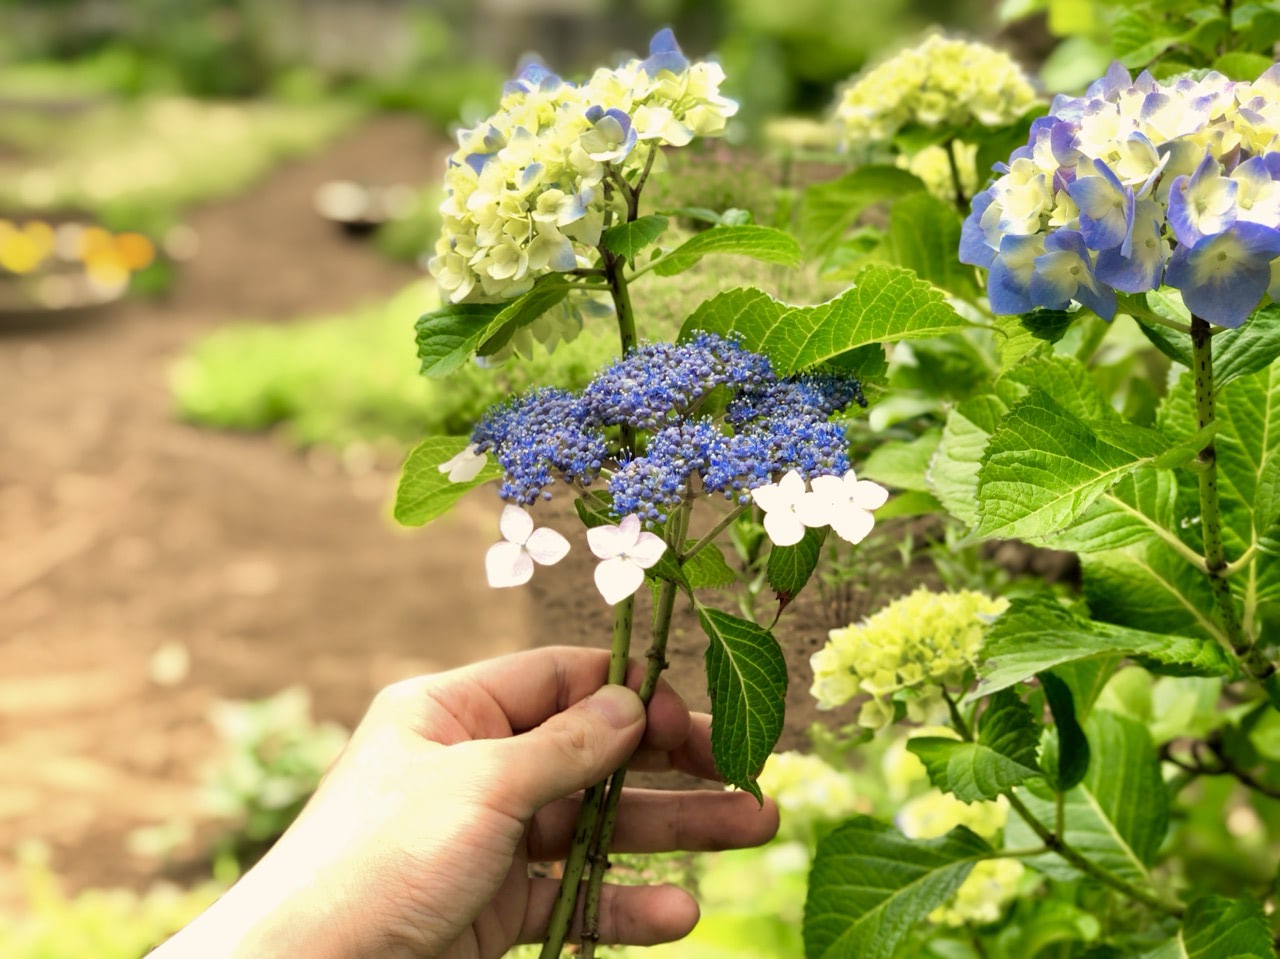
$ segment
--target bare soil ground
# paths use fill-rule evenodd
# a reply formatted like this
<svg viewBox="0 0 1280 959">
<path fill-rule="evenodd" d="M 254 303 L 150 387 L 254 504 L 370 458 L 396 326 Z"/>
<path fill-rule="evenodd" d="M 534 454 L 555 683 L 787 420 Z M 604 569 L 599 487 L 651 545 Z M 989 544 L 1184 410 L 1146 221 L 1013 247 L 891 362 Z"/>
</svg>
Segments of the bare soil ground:
<svg viewBox="0 0 1280 959">
<path fill-rule="evenodd" d="M 393 471 L 346 469 L 333 455 L 296 453 L 274 437 L 217 434 L 177 422 L 166 383 L 167 368 L 193 338 L 241 317 L 287 321 L 387 296 L 418 275 L 329 230 L 311 210 L 314 189 L 333 177 L 421 182 L 440 169 L 443 146 L 410 119 L 374 120 L 316 157 L 284 167 L 246 195 L 192 214 L 202 248 L 167 299 L 125 302 L 91 321 L 48 328 L 0 329 L 0 622 L 0 906 L 16 900 L 12 853 L 24 838 L 47 842 L 68 888 L 147 882 L 163 865 L 128 853 L 126 838 L 136 827 L 197 816 L 200 773 L 217 743 L 205 715 L 215 698 L 253 699 L 297 683 L 310 688 L 318 716 L 353 725 L 377 688 L 396 679 L 550 642 L 606 645 L 611 616 L 592 588 L 584 549 L 553 570 L 540 570 L 529 590 L 491 591 L 482 584 L 482 557 L 496 530 L 497 500 L 485 489 L 426 531 L 401 531 L 387 518 Z M 827 627 L 800 610 L 783 634 L 793 664 L 790 727 L 782 745 L 798 745 L 812 717 L 807 660 Z M 672 683 L 700 704 L 703 642 L 688 617 L 680 620 L 672 651 Z M 158 650 L 186 649 L 190 670 L 176 682 L 157 682 L 152 664 Z"/>
</svg>

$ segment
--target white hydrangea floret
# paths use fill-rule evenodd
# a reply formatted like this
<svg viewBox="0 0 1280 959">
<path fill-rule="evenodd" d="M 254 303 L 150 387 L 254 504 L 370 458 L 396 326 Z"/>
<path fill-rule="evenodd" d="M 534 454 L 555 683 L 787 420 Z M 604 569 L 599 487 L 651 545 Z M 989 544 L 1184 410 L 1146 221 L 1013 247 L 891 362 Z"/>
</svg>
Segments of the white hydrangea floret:
<svg viewBox="0 0 1280 959">
<path fill-rule="evenodd" d="M 474 479 L 484 468 L 487 462 L 487 455 L 479 451 L 477 446 L 473 443 L 447 461 L 438 465 L 437 469 L 440 473 L 447 474 L 448 480 L 452 483 L 468 482 Z"/>
<path fill-rule="evenodd" d="M 588 529 L 587 534 L 589 548 L 602 561 L 597 565 L 594 575 L 596 586 L 607 603 L 614 605 L 636 592 L 643 583 L 645 571 L 657 563 L 667 548 L 666 543 L 656 534 L 642 530 L 641 521 L 636 514 L 626 516 L 618 525 L 604 525 Z"/>
<path fill-rule="evenodd" d="M 524 584 L 531 579 L 536 565 L 553 565 L 563 559 L 570 549 L 569 541 L 558 532 L 549 528 L 535 528 L 534 521 L 527 511 L 516 505 L 508 504 L 504 508 L 500 521 L 500 531 L 504 539 L 490 547 L 485 558 L 486 573 L 489 585 L 496 588 L 512 587 Z"/>
</svg>

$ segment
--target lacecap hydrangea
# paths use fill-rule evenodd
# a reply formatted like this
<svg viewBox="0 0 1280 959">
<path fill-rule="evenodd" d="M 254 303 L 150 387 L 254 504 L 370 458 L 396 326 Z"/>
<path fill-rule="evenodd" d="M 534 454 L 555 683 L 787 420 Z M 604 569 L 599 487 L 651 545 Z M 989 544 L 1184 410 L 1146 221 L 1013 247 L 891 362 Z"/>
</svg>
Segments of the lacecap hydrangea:
<svg viewBox="0 0 1280 959">
<path fill-rule="evenodd" d="M 963 229 L 960 260 L 989 269 L 988 296 L 994 313 L 1019 314 L 1040 307 L 1063 309 L 1075 300 L 1108 320 L 1117 312 L 1117 292 L 1139 294 L 1166 285 L 1178 289 L 1191 313 L 1219 326 L 1238 327 L 1267 295 L 1280 296 L 1280 66 L 1274 66 L 1253 83 L 1233 81 L 1216 72 L 1160 83 L 1144 72 L 1135 79 L 1117 63 L 1081 97 L 1057 96 L 1048 115 L 1034 122 L 1028 142 L 996 169 L 1001 176 L 976 197 Z"/>
<path fill-rule="evenodd" d="M 806 480 L 849 473 L 844 426 L 828 418 L 852 402 L 865 403 L 856 378 L 809 375 L 778 379 L 767 358 L 744 349 L 738 343 L 708 332 L 681 343 L 657 343 L 640 347 L 603 370 L 580 393 L 544 387 L 487 410 L 472 433 L 471 455 L 493 455 L 504 471 L 500 496 L 522 506 L 550 496 L 557 479 L 585 488 L 604 478 L 616 515 L 660 523 L 697 488 L 745 504 L 752 491 L 793 470 Z M 624 425 L 639 433 L 642 448 L 629 453 L 617 448 L 613 430 Z M 724 409 L 715 408 L 713 394 L 724 399 Z"/>
<path fill-rule="evenodd" d="M 1021 68 L 1009 55 L 986 45 L 934 35 L 854 78 L 839 94 L 834 115 L 844 147 L 857 152 L 888 143 L 905 127 L 962 129 L 974 125 L 1000 127 L 1013 123 L 1027 112 L 1036 100 L 1036 92 Z"/>
<path fill-rule="evenodd" d="M 814 677 L 811 692 L 821 709 L 833 709 L 859 696 L 866 696 L 857 721 L 866 728 L 879 729 L 889 724 L 895 716 L 894 697 L 907 690 L 907 715 L 917 722 L 928 722 L 946 714 L 941 690 L 959 685 L 968 671 L 976 667 L 987 621 L 1007 609 L 1007 600 L 971 591 L 936 593 L 923 588 L 895 601 L 859 623 L 830 631 L 828 643 L 810 658 Z"/>
<path fill-rule="evenodd" d="M 539 276 L 586 266 L 610 215 L 624 215 L 627 205 L 611 178 L 616 175 L 634 180 L 649 162 L 660 162 L 659 146 L 686 146 L 694 137 L 719 135 L 738 106 L 718 93 L 725 74 L 716 62 L 690 62 L 681 51 L 669 28 L 654 35 L 647 59 L 633 59 L 614 69 L 600 69 L 581 85 L 561 79 L 540 64 L 530 63 L 505 88 L 497 113 L 458 135 L 459 147 L 447 161 L 442 232 L 428 265 L 446 301 L 504 300 L 527 292 Z"/>
</svg>

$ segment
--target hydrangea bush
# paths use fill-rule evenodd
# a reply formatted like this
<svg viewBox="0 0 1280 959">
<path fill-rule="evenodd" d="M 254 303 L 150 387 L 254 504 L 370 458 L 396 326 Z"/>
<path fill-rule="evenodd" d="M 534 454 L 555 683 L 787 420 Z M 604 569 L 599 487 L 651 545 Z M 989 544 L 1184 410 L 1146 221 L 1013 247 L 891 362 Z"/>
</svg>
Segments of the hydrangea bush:
<svg viewBox="0 0 1280 959">
<path fill-rule="evenodd" d="M 965 220 L 907 171 L 870 165 L 805 192 L 796 217 L 800 238 L 738 219 L 686 236 L 644 201 L 666 152 L 722 131 L 735 106 L 719 95 L 719 67 L 687 58 L 666 30 L 642 57 L 573 85 L 532 64 L 508 85 L 499 114 L 463 134 L 446 172 L 445 227 L 431 266 L 448 302 L 416 325 L 423 373 L 441 377 L 472 361 L 493 365 L 590 320 L 616 324 L 619 352 L 582 390 L 534 389 L 488 409 L 468 436 L 428 438 L 410 454 L 399 488 L 395 515 L 410 526 L 431 521 L 476 485 L 494 485 L 497 541 L 474 566 L 494 587 L 518 587 L 577 548 L 595 556 L 594 585 L 614 613 L 609 682 L 624 681 L 638 593 L 648 584 L 654 597 L 642 697 L 651 694 L 663 669 L 676 601 L 687 600 L 704 634 L 714 758 L 727 783 L 758 796 L 770 785 L 796 795 L 797 817 L 825 800 L 855 816 L 819 830 L 803 924 L 806 959 L 991 956 L 1273 957 L 1267 906 L 1277 855 L 1267 840 L 1224 840 L 1217 860 L 1198 846 L 1199 835 L 1280 796 L 1280 691 L 1275 633 L 1280 626 L 1280 431 L 1270 428 L 1279 409 L 1280 308 L 1270 301 L 1280 225 L 1277 74 L 1133 78 L 1117 66 L 1080 98 L 1057 97 L 1044 118 L 1027 120 L 1035 96 L 1003 57 L 938 37 L 894 66 L 912 81 L 848 96 L 858 136 L 954 144 L 964 127 L 979 159 L 1020 130 Z M 876 817 L 806 761 L 767 759 L 781 731 L 788 676 L 773 624 L 814 573 L 826 542 L 864 540 L 889 487 L 901 489 L 895 512 L 948 514 L 959 552 L 984 540 L 1016 540 L 1078 554 L 1080 589 L 1034 581 L 996 594 L 987 579 L 944 591 L 923 587 L 832 633 L 812 660 L 813 692 L 848 748 L 912 727 L 888 777 L 897 815 Z M 643 335 L 645 286 L 727 254 L 795 268 L 807 254 L 849 282 L 827 303 L 787 304 L 756 288 L 729 288 L 691 309 L 673 343 Z M 594 955 L 601 885 L 625 769 L 587 791 L 543 957 L 560 955 L 575 908 L 584 913 L 581 955 Z M 718 608 L 706 592 L 738 581 L 718 541 L 748 520 L 763 532 L 762 572 L 778 602 L 763 622 Z M 865 404 L 891 427 L 867 459 L 853 462 L 849 437 Z M 583 532 L 555 530 L 538 513 L 551 498 L 570 498 Z M 857 225 L 863 209 L 888 202 L 884 226 Z M 1114 366 L 1114 351 L 1142 361 Z"/>
</svg>

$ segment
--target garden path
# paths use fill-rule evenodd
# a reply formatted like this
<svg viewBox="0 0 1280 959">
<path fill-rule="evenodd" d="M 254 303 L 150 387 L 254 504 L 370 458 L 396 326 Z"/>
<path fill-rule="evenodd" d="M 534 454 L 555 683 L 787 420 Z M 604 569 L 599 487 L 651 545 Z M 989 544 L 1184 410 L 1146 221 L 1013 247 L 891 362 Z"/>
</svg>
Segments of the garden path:
<svg viewBox="0 0 1280 959">
<path fill-rule="evenodd" d="M 375 689 L 396 678 L 462 663 L 527 645 L 527 593 L 492 595 L 474 570 L 493 526 L 489 502 L 475 500 L 424 533 L 408 535 L 386 519 L 394 467 L 328 455 L 294 456 L 271 437 L 218 434 L 176 422 L 166 381 L 169 365 L 195 337 L 227 321 L 245 318 L 280 320 L 340 311 L 366 299 L 384 298 L 420 274 L 338 234 L 311 210 L 315 188 L 334 177 L 423 182 L 441 168 L 443 144 L 410 118 L 379 118 L 315 156 L 282 168 L 245 195 L 192 213 L 201 249 L 168 297 L 154 302 L 130 300 L 88 323 L 36 330 L 0 329 L 0 634 L 0 903 L 14 897 L 12 854 L 19 839 L 40 839 L 52 845 L 54 866 L 72 888 L 139 881 L 157 868 L 122 849 L 128 831 L 197 810 L 198 775 L 216 743 L 204 716 L 214 698 L 257 698 L 298 682 L 311 688 L 317 714 L 353 725 Z M 185 676 L 155 677 L 185 656 L 190 664 Z"/>
</svg>

